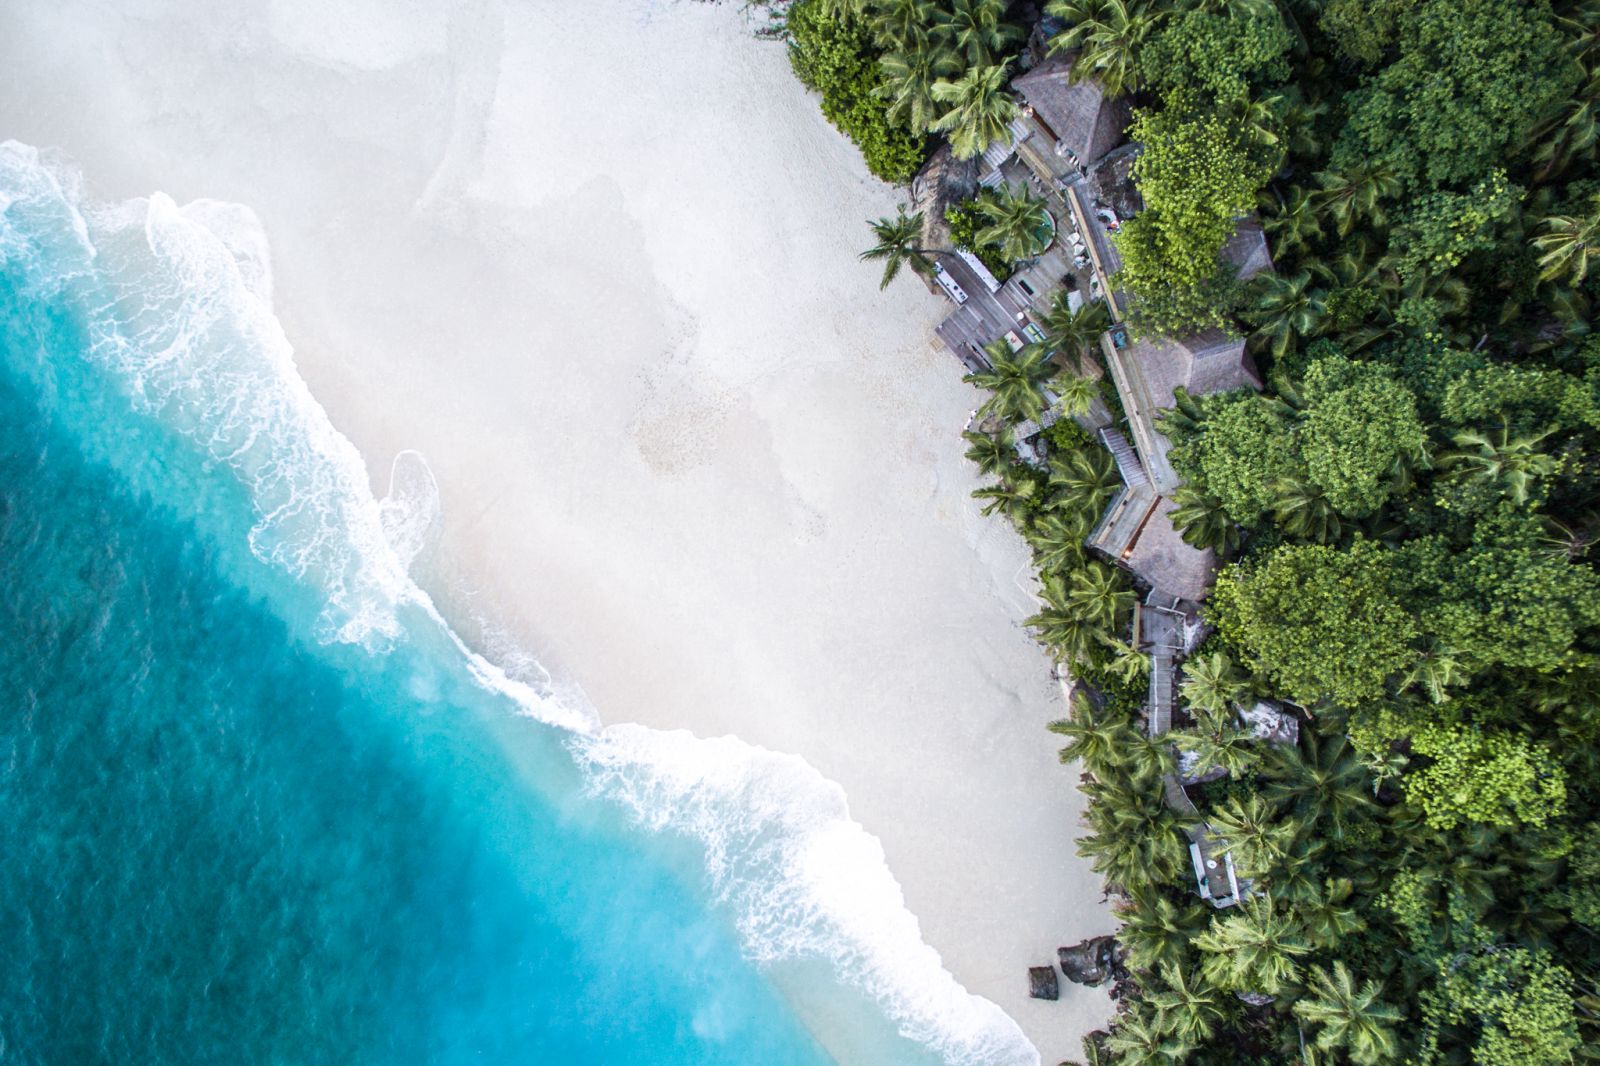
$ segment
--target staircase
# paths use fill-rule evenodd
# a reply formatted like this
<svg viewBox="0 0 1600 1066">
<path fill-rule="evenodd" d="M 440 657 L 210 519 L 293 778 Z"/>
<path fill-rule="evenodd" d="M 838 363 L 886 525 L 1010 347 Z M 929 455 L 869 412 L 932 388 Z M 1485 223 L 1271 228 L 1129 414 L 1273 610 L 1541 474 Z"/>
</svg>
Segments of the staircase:
<svg viewBox="0 0 1600 1066">
<path fill-rule="evenodd" d="M 1100 440 L 1113 456 L 1124 483 L 1130 487 L 1136 487 L 1149 484 L 1147 475 L 1132 446 L 1123 433 L 1112 427 L 1104 427 L 1099 430 Z"/>
<path fill-rule="evenodd" d="M 1152 739 L 1171 731 L 1176 687 L 1174 654 L 1171 648 L 1158 646 L 1150 648 L 1149 703 L 1147 711 L 1147 733 Z"/>
</svg>

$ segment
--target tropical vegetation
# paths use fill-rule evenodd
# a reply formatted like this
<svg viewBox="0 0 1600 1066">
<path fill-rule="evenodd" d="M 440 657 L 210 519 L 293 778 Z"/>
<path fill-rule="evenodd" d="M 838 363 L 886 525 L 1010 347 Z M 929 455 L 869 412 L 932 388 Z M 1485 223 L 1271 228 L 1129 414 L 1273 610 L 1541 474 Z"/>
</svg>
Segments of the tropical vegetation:
<svg viewBox="0 0 1600 1066">
<path fill-rule="evenodd" d="M 1243 905 L 1216 911 L 1195 900 L 1175 817 L 1139 794 L 1149 763 L 1134 743 L 1143 693 L 1089 654 L 1076 669 L 1091 685 L 1063 728 L 1095 794 L 1085 849 L 1117 891 L 1130 976 L 1115 1024 L 1088 1052 L 1097 1061 L 1553 1064 L 1600 1061 L 1600 756 L 1600 579 L 1590 549 L 1600 525 L 1600 338 L 1591 334 L 1597 288 L 1588 258 L 1600 233 L 1594 106 L 1600 95 L 1600 4 L 1507 0 L 1302 0 L 1172 3 L 1054 3 L 1085 70 L 1113 71 L 1112 86 L 1135 94 L 1134 136 L 1146 145 L 1133 173 L 1147 207 L 1118 238 L 1137 330 L 1171 334 L 1221 324 L 1247 337 L 1267 388 L 1178 400 L 1164 426 L 1183 485 L 1173 518 L 1190 542 L 1215 549 L 1226 563 L 1204 612 L 1216 633 L 1184 663 L 1182 748 L 1227 774 L 1187 790 L 1251 886 Z M 1242 284 L 1226 276 L 1219 254 L 1237 218 L 1255 206 L 1265 226 L 1275 268 Z M 1302 721 L 1297 746 L 1242 742 L 1230 708 L 1262 696 L 1286 702 Z M 1069 632 L 1068 654 L 1103 643 Z"/>
<path fill-rule="evenodd" d="M 973 158 L 1006 133 L 1019 107 L 1007 84 L 1015 71 L 1013 63 L 1025 35 L 1023 25 L 1011 18 L 1009 0 L 799 0 L 787 6 L 787 29 L 792 65 L 803 83 L 821 94 L 824 114 L 858 145 L 871 172 L 892 183 L 907 184 L 925 159 L 933 138 L 944 137 L 959 158 Z"/>
<path fill-rule="evenodd" d="M 1189 543 L 1214 550 L 1223 566 L 1203 612 L 1211 634 L 1181 662 L 1180 712 L 1170 738 L 1145 740 L 1146 669 L 1129 625 L 1140 586 L 1084 544 L 1121 482 L 1110 455 L 1068 417 L 1094 400 L 1103 305 L 1073 311 L 1063 292 L 1045 312 L 1043 344 L 990 349 L 990 367 L 968 379 L 992 393 L 966 443 L 990 482 L 977 495 L 1025 535 L 1040 573 L 1040 606 L 1028 624 L 1076 680 L 1070 716 L 1054 726 L 1090 800 L 1082 852 L 1103 875 L 1122 922 L 1118 1015 L 1084 1050 L 1092 1063 L 1560 1064 L 1600 1062 L 1600 507 L 1600 269 L 1600 3 L 1595 0 L 1053 0 L 1040 27 L 1054 50 L 1075 53 L 1074 75 L 1131 98 L 1142 210 L 1116 238 L 1134 332 L 1173 336 L 1219 328 L 1246 338 L 1264 388 L 1175 398 L 1162 426 L 1180 477 L 1171 519 Z M 1009 112 L 1003 74 L 1016 33 L 963 47 L 933 20 L 942 3 L 800 0 L 867 23 L 907 131 L 947 133 L 964 152 Z M 1238 905 L 1216 909 L 1198 898 L 1184 830 L 1204 832 L 1230 856 L 1247 890 Z M 1240 279 L 1220 253 L 1252 210 L 1266 233 L 1273 268 Z M 1268 743 L 1251 734 L 1239 711 L 1271 699 L 1298 722 L 1298 740 Z M 1001 211 L 971 237 L 1003 257 L 1026 252 L 1022 222 Z M 1020 453 L 1017 428 L 1054 405 L 1061 417 Z M 1163 801 L 1181 752 L 1193 811 Z M 1028 5 L 998 3 L 993 25 L 1019 20 Z"/>
</svg>

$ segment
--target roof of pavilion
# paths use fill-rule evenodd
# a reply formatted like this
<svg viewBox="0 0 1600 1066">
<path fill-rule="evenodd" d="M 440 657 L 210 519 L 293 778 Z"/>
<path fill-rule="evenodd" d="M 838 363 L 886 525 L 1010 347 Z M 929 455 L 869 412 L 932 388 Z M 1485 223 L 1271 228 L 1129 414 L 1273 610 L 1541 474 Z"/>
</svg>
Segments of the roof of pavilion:
<svg viewBox="0 0 1600 1066">
<path fill-rule="evenodd" d="M 1012 81 L 1012 86 L 1056 137 L 1056 148 L 1068 150 L 1082 165 L 1088 165 L 1122 142 L 1132 115 L 1131 104 L 1127 97 L 1108 99 L 1095 79 L 1089 78 L 1073 81 L 1071 76 L 1076 58 L 1075 54 L 1049 57 Z"/>
<path fill-rule="evenodd" d="M 1159 338 L 1136 339 L 1120 325 L 1103 336 L 1101 346 L 1128 417 L 1133 440 L 1146 471 L 1159 493 L 1171 493 L 1181 482 L 1166 458 L 1171 444 L 1155 427 L 1161 411 L 1175 407 L 1175 390 L 1181 387 L 1196 396 L 1242 388 L 1260 388 L 1260 382 L 1243 340 L 1213 329 L 1183 339 Z"/>
</svg>

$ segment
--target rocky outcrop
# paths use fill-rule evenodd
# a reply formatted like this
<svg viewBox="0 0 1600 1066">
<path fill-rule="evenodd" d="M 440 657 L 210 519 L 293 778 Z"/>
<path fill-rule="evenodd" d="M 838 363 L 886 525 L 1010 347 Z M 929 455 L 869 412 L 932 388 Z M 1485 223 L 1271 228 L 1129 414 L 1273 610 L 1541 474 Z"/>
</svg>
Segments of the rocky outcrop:
<svg viewBox="0 0 1600 1066">
<path fill-rule="evenodd" d="M 1031 998 L 1053 1000 L 1059 999 L 1059 981 L 1054 966 L 1035 966 L 1028 969 Z"/>
<path fill-rule="evenodd" d="M 1112 979 L 1120 968 L 1114 936 L 1106 935 L 1092 938 L 1071 947 L 1058 948 L 1058 959 L 1061 970 L 1069 981 L 1089 986 L 1098 986 Z"/>
<path fill-rule="evenodd" d="M 944 143 L 935 151 L 913 180 L 911 187 L 913 210 L 923 215 L 922 248 L 946 248 L 950 247 L 948 224 L 945 219 L 945 209 L 974 196 L 977 189 L 978 159 L 962 160 L 956 159 L 949 145 Z"/>
</svg>

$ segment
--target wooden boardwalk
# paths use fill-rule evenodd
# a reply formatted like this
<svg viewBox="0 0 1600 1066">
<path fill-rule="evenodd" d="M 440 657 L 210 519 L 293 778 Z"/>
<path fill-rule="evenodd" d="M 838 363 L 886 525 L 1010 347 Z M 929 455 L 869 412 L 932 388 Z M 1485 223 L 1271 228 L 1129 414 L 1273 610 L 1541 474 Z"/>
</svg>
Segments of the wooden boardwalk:
<svg viewBox="0 0 1600 1066">
<path fill-rule="evenodd" d="M 1176 657 L 1181 653 L 1185 617 L 1171 607 L 1162 605 L 1162 594 L 1153 590 L 1140 612 L 1140 643 L 1151 659 L 1147 710 L 1147 735 L 1153 740 L 1170 733 L 1177 700 Z M 1199 812 L 1176 773 L 1162 778 L 1164 803 L 1186 822 L 1182 830 L 1187 838 L 1199 895 L 1219 909 L 1237 904 L 1246 890 L 1240 886 L 1228 846 L 1207 823 L 1199 820 Z"/>
</svg>

